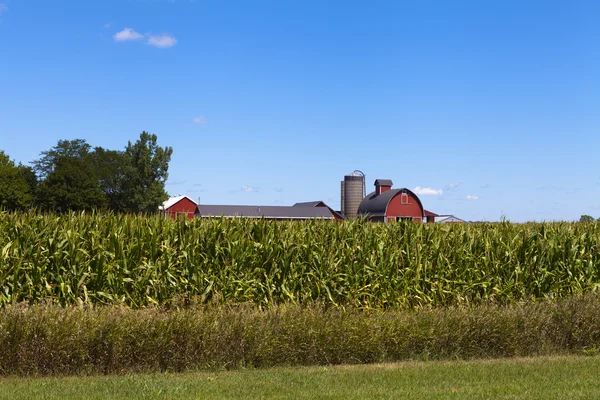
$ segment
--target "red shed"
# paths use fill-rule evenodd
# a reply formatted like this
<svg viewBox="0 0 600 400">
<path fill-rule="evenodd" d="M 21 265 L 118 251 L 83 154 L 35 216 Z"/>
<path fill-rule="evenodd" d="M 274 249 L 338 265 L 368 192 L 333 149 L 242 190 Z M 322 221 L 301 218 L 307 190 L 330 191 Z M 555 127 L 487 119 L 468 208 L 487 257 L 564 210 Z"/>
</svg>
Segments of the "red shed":
<svg viewBox="0 0 600 400">
<path fill-rule="evenodd" d="M 375 181 L 375 191 L 367 195 L 360 204 L 358 210 L 358 214 L 366 216 L 370 221 L 389 222 L 403 220 L 422 221 L 425 215 L 423 207 L 421 202 L 417 195 L 407 188 L 392 189 L 392 181 L 387 179 L 379 179 Z"/>
<path fill-rule="evenodd" d="M 194 214 L 197 204 L 196 202 L 187 196 L 184 195 L 180 196 L 173 197 L 164 202 L 160 209 L 163 214 L 164 214 L 165 218 L 170 217 L 174 219 L 181 217 L 190 218 L 194 218 Z"/>
</svg>

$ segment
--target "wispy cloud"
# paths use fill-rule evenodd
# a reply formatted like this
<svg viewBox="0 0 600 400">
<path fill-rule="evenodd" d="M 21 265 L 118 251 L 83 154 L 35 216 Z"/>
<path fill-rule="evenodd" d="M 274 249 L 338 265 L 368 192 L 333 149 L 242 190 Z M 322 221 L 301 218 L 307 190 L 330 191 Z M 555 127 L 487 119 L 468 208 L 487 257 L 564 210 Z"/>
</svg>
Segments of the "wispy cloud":
<svg viewBox="0 0 600 400">
<path fill-rule="evenodd" d="M 418 186 L 413 189 L 413 192 L 417 194 L 418 195 L 431 195 L 436 196 L 443 195 L 443 190 L 441 189 L 435 189 L 427 187 L 422 187 Z"/>
<path fill-rule="evenodd" d="M 280 193 L 284 192 L 284 189 L 282 188 L 275 188 L 274 191 Z"/>
<path fill-rule="evenodd" d="M 105 25 L 104 23 L 104 28 L 106 29 L 110 29 L 112 25 L 111 23 L 106 23 Z"/>
<path fill-rule="evenodd" d="M 154 35 L 149 33 L 144 35 L 136 31 L 132 28 L 127 27 L 113 35 L 114 40 L 119 42 L 126 41 L 137 41 L 146 38 L 146 43 L 147 45 L 159 48 L 169 48 L 175 46 L 178 42 L 176 38 L 173 35 L 165 33 L 166 34 Z M 108 29 L 112 24 L 105 24 L 104 27 Z"/>
<path fill-rule="evenodd" d="M 173 36 L 169 34 L 163 34 L 161 35 L 150 35 L 146 43 L 151 46 L 159 48 L 169 48 L 174 46 L 178 43 L 177 39 Z"/>
<path fill-rule="evenodd" d="M 236 193 L 240 192 L 247 193 L 255 193 L 259 191 L 259 188 L 246 185 L 241 185 L 240 189 L 228 191 L 230 192 L 228 193 Z"/>
<path fill-rule="evenodd" d="M 192 122 L 197 125 L 205 125 L 207 122 L 205 117 L 203 116 L 198 116 L 194 118 Z"/>
<path fill-rule="evenodd" d="M 479 196 L 475 195 L 470 195 L 470 194 L 466 196 L 465 199 L 469 201 L 474 201 L 479 200 Z"/>
<path fill-rule="evenodd" d="M 241 185 L 240 191 L 248 193 L 254 192 L 258 192 L 258 188 L 257 187 L 253 187 L 245 185 Z"/>
<path fill-rule="evenodd" d="M 131 28 L 124 28 L 122 31 L 118 32 L 113 36 L 115 41 L 132 41 L 139 40 L 143 38 L 143 35 L 137 32 Z"/>
<path fill-rule="evenodd" d="M 490 184 L 486 184 L 482 186 L 479 187 L 482 189 L 486 189 L 490 188 Z"/>
<path fill-rule="evenodd" d="M 0 17 L 9 10 L 8 6 L 4 3 L 0 3 Z"/>
<path fill-rule="evenodd" d="M 450 192 L 458 190 L 458 189 L 461 184 L 460 182 L 458 183 L 451 183 L 445 186 L 444 190 Z"/>
</svg>

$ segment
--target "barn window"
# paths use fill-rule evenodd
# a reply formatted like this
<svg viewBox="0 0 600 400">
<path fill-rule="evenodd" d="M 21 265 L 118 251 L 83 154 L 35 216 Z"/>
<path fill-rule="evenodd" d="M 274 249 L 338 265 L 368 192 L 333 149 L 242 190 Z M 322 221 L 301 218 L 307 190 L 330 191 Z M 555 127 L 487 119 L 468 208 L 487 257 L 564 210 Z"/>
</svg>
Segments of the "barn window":
<svg viewBox="0 0 600 400">
<path fill-rule="evenodd" d="M 405 189 L 401 193 L 401 204 L 408 204 L 408 195 Z"/>
</svg>

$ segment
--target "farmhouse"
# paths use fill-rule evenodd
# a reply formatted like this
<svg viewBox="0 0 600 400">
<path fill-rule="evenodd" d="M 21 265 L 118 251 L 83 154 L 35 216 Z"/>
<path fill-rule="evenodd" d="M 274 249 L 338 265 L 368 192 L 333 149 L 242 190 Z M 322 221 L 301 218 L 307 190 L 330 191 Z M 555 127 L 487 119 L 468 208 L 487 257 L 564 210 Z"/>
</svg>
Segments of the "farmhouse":
<svg viewBox="0 0 600 400">
<path fill-rule="evenodd" d="M 420 200 L 417 195 L 407 188 L 392 189 L 392 181 L 388 179 L 377 179 L 375 182 L 375 191 L 370 193 L 363 199 L 358 208 L 358 215 L 361 215 L 372 221 L 381 222 L 389 222 L 403 220 L 409 220 L 422 222 L 425 217 L 425 211 Z M 431 222 L 434 220 L 427 218 Z"/>
<path fill-rule="evenodd" d="M 171 197 L 160 206 L 159 209 L 163 214 L 165 218 L 169 217 L 174 219 L 178 217 L 194 218 L 194 213 L 197 203 L 186 195 Z"/>
</svg>

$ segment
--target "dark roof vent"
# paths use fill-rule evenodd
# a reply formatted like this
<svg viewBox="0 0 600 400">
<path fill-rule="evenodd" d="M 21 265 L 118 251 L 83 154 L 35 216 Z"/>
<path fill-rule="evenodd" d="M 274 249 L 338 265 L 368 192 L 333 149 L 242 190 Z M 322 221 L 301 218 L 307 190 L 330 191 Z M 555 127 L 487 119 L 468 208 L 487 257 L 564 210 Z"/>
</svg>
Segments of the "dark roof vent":
<svg viewBox="0 0 600 400">
<path fill-rule="evenodd" d="M 391 187 L 393 184 L 392 180 L 388 179 L 377 179 L 374 185 L 377 186 L 387 186 Z"/>
</svg>

